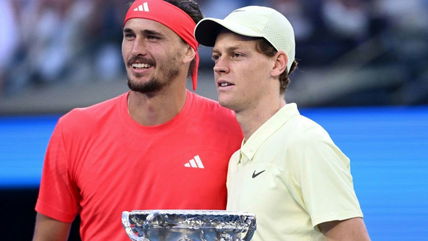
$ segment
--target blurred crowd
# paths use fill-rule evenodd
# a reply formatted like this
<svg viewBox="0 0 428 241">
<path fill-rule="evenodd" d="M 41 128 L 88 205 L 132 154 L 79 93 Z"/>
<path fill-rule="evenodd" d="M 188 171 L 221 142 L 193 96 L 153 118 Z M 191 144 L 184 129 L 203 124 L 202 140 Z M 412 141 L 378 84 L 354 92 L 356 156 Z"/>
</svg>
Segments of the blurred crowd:
<svg viewBox="0 0 428 241">
<path fill-rule="evenodd" d="M 0 95 L 14 94 L 28 86 L 42 86 L 69 81 L 113 81 L 123 76 L 123 67 L 120 50 L 122 18 L 129 4 L 129 0 L 0 0 Z M 247 5 L 263 5 L 273 7 L 288 17 L 294 27 L 297 41 L 297 57 L 301 66 L 326 68 L 348 64 L 356 64 L 364 67 L 389 64 L 402 68 L 409 81 L 426 81 L 428 74 L 428 0 L 205 0 L 198 0 L 205 17 L 223 17 L 233 9 Z M 211 66 L 208 49 L 201 48 L 202 69 Z"/>
<path fill-rule="evenodd" d="M 64 81 L 74 75 L 77 79 L 91 77 L 92 72 L 99 74 L 99 78 L 113 78 L 117 76 L 121 66 L 120 53 L 118 48 L 121 40 L 121 24 L 122 15 L 127 6 L 123 0 L 1 0 L 0 5 L 0 34 L 1 38 L 0 51 L 0 74 L 3 80 L 3 93 L 15 92 L 29 85 L 41 85 Z"/>
</svg>

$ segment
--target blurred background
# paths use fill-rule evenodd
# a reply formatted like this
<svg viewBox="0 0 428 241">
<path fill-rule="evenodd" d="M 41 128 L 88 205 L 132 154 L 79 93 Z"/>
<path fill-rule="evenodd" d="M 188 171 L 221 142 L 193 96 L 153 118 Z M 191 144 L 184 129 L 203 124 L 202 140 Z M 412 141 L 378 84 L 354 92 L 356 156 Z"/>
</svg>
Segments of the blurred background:
<svg viewBox="0 0 428 241">
<path fill-rule="evenodd" d="M 297 46 L 296 55 L 299 64 L 286 95 L 287 102 L 295 102 L 301 107 L 301 112 L 324 126 L 338 145 L 351 159 L 355 186 L 365 215 L 366 223 L 373 240 L 428 240 L 428 0 L 198 0 L 205 17 L 224 17 L 233 9 L 247 5 L 271 6 L 286 15 L 295 29 Z M 58 117 L 73 108 L 87 106 L 115 96 L 127 90 L 120 48 L 122 37 L 122 21 L 129 0 L 0 0 L 0 209 L 3 218 L 0 222 L 1 240 L 30 240 L 35 217 L 34 208 L 45 149 L 51 133 Z M 201 61 L 198 93 L 216 100 L 209 48 L 200 47 Z M 75 228 L 70 240 L 78 240 Z"/>
</svg>

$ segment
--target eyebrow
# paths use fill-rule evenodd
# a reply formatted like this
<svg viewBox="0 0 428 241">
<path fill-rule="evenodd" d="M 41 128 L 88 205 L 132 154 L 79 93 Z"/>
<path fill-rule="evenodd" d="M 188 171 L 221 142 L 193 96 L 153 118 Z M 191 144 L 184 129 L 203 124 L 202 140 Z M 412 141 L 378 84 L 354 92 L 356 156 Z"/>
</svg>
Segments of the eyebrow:
<svg viewBox="0 0 428 241">
<path fill-rule="evenodd" d="M 146 36 L 149 35 L 163 36 L 163 34 L 159 32 L 151 30 L 149 30 L 145 29 L 147 30 L 142 30 L 140 31 L 142 34 Z M 134 33 L 135 31 L 133 29 L 129 28 L 126 28 L 122 31 L 125 33 Z"/>
<path fill-rule="evenodd" d="M 231 52 L 236 50 L 240 48 L 242 46 L 237 45 L 239 46 L 234 46 L 226 47 L 226 52 Z M 213 53 L 217 53 L 221 51 L 215 48 L 213 48 L 212 51 Z"/>
</svg>

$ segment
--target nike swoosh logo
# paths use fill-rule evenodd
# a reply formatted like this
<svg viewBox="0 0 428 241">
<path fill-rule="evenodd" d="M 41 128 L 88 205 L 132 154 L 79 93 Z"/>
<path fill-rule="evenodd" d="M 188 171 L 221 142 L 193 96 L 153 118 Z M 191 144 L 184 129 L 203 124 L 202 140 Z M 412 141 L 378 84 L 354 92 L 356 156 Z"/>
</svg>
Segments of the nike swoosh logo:
<svg viewBox="0 0 428 241">
<path fill-rule="evenodd" d="M 256 171 L 253 172 L 252 177 L 253 178 L 257 177 L 259 175 L 264 172 L 266 171 L 264 170 L 261 171 L 256 173 Z"/>
</svg>

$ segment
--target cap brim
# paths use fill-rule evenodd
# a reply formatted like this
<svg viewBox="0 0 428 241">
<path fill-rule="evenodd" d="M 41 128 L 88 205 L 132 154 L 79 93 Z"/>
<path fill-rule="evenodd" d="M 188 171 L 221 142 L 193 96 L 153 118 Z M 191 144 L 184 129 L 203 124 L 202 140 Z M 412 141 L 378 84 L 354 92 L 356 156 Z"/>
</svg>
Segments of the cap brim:
<svg viewBox="0 0 428 241">
<path fill-rule="evenodd" d="M 215 43 L 217 36 L 221 30 L 226 29 L 230 31 L 244 36 L 253 37 L 263 37 L 254 31 L 243 26 L 220 19 L 210 18 L 205 18 L 196 25 L 195 30 L 195 37 L 198 42 L 203 45 L 213 47 Z"/>
</svg>

